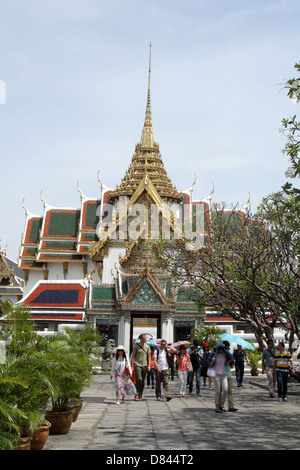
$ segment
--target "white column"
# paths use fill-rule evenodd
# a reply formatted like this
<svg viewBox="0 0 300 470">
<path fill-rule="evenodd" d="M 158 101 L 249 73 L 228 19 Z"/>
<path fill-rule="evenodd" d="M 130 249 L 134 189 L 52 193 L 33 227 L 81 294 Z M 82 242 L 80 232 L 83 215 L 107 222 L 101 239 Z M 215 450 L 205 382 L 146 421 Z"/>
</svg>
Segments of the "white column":
<svg viewBox="0 0 300 470">
<path fill-rule="evenodd" d="M 130 348 L 130 326 L 131 318 L 130 313 L 126 313 L 123 315 L 121 315 L 119 323 L 118 332 L 118 344 L 122 344 L 128 352 L 129 354 Z"/>
<path fill-rule="evenodd" d="M 174 327 L 173 314 L 162 314 L 162 327 L 161 329 L 162 335 L 161 337 L 167 341 L 169 343 L 173 343 L 174 341 Z"/>
</svg>

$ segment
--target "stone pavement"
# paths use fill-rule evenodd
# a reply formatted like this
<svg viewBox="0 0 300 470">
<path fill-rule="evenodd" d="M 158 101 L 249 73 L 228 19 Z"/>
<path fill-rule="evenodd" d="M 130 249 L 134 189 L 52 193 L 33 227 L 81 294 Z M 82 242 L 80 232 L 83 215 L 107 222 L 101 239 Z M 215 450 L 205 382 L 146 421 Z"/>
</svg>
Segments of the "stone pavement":
<svg viewBox="0 0 300 470">
<path fill-rule="evenodd" d="M 245 376 L 243 387 L 237 388 L 234 381 L 234 404 L 238 411 L 218 414 L 214 412 L 214 391 L 202 386 L 200 398 L 194 393 L 183 398 L 178 397 L 179 384 L 177 378 L 169 383 L 173 398 L 170 402 L 156 400 L 154 390 L 145 387 L 144 402 L 135 402 L 131 396 L 126 398 L 125 404 L 116 405 L 114 382 L 108 375 L 95 376 L 96 382 L 83 392 L 84 404 L 76 422 L 72 424 L 70 432 L 64 435 L 50 435 L 43 450 L 74 450 L 137 451 L 146 450 L 160 453 L 164 451 L 180 451 L 183 455 L 199 450 L 300 450 L 299 417 L 300 394 L 298 385 L 289 385 L 287 403 L 280 403 L 275 399 L 271 399 L 265 386 L 266 376 L 255 377 Z"/>
</svg>

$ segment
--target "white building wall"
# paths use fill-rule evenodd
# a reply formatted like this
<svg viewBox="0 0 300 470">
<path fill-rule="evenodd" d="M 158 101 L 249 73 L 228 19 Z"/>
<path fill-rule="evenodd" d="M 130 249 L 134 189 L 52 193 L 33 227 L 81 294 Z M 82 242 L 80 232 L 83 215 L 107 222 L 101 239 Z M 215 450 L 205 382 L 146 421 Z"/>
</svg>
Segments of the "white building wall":
<svg viewBox="0 0 300 470">
<path fill-rule="evenodd" d="M 34 270 L 31 270 L 29 271 L 28 282 L 24 284 L 23 296 L 27 295 L 28 293 L 35 285 L 39 280 L 44 279 L 44 272 L 42 271 Z"/>
<path fill-rule="evenodd" d="M 111 271 L 112 269 L 115 275 L 116 274 L 115 267 L 115 263 L 118 268 L 119 266 L 119 256 L 123 257 L 124 256 L 126 252 L 125 247 L 109 247 L 109 252 L 107 257 L 104 257 L 103 262 L 103 270 L 102 283 L 110 283 L 114 280 L 113 279 Z"/>
</svg>

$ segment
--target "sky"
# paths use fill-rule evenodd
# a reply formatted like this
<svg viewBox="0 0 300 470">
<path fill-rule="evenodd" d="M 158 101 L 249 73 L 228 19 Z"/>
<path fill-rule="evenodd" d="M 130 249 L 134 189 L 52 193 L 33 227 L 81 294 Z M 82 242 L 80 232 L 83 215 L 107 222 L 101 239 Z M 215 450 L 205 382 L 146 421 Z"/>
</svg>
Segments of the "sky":
<svg viewBox="0 0 300 470">
<path fill-rule="evenodd" d="M 88 197 L 99 198 L 100 190 L 97 172 L 105 185 L 112 188 L 119 184 L 129 166 L 136 144 L 140 140 L 146 109 L 148 74 L 149 42 L 152 46 L 151 97 L 153 129 L 168 175 L 179 191 L 189 188 L 196 177 L 194 199 L 205 199 L 215 187 L 213 201 L 244 205 L 250 196 L 252 210 L 270 193 L 278 191 L 286 181 L 285 172 L 290 162 L 282 153 L 286 140 L 279 130 L 283 118 L 299 113 L 299 107 L 288 98 L 283 82 L 295 75 L 294 64 L 300 60 L 300 1 L 294 0 L 150 0 L 0 0 L 0 245 L 13 260 L 17 260 L 25 223 L 25 212 L 22 201 L 32 214 L 43 216 L 41 194 L 49 206 L 80 208 L 80 196 L 76 186 Z"/>
</svg>

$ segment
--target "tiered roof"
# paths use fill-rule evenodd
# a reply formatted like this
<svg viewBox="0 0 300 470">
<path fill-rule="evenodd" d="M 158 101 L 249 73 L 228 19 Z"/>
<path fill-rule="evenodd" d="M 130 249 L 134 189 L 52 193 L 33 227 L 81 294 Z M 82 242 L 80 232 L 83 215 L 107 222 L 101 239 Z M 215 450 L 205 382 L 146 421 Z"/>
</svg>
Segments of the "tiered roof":
<svg viewBox="0 0 300 470">
<path fill-rule="evenodd" d="M 87 293 L 87 287 L 84 282 L 78 281 L 39 281 L 34 287 L 21 301 L 24 305 L 30 308 L 32 319 L 37 320 L 49 320 L 66 321 L 70 322 L 74 321 L 77 323 L 85 320 L 86 301 Z"/>
<path fill-rule="evenodd" d="M 130 165 L 121 183 L 110 196 L 111 201 L 121 196 L 132 196 L 145 176 L 147 174 L 161 198 L 165 198 L 177 201 L 182 201 L 182 196 L 173 185 L 166 172 L 159 150 L 159 145 L 154 141 L 154 137 L 152 123 L 152 118 L 150 92 L 151 60 L 151 43 L 150 46 L 149 70 L 148 81 L 148 89 L 145 119 L 140 142 L 136 144 L 135 151 Z"/>
<path fill-rule="evenodd" d="M 25 232 L 22 238 L 19 260 L 19 267 L 25 269 L 45 269 L 44 262 L 81 262 L 85 260 L 85 256 L 88 252 L 89 244 L 97 239 L 96 231 L 99 217 L 98 215 L 100 204 L 99 200 L 81 196 L 81 206 L 79 209 L 71 208 L 62 208 L 52 207 L 44 202 L 44 213 L 42 217 L 31 214 L 24 205 L 26 212 Z"/>
</svg>

